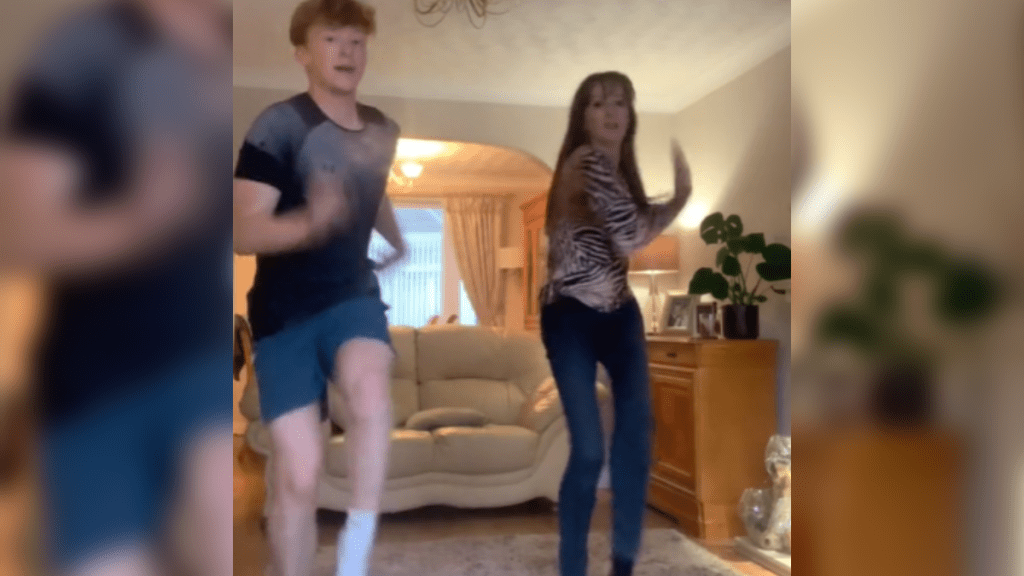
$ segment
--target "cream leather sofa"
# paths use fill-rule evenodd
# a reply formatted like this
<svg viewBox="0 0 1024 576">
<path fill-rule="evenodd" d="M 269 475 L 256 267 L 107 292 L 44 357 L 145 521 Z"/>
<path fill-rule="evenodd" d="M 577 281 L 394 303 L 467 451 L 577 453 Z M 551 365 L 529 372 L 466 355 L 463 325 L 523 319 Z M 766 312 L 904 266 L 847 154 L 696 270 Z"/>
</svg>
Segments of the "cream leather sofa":
<svg viewBox="0 0 1024 576">
<path fill-rule="evenodd" d="M 390 329 L 397 355 L 392 382 L 395 427 L 391 436 L 391 455 L 382 506 L 385 513 L 438 504 L 466 507 L 500 507 L 543 497 L 557 502 L 558 488 L 568 459 L 568 441 L 564 415 L 543 346 L 536 334 L 521 332 L 504 333 L 495 329 L 458 325 L 434 325 L 416 329 L 398 326 Z M 325 422 L 326 452 L 319 492 L 319 507 L 345 511 L 350 495 L 344 436 Z M 473 408 L 485 414 L 492 422 L 482 427 L 441 427 L 428 432 L 403 428 L 408 418 L 419 411 L 442 407 Z M 249 446 L 273 460 L 269 436 L 259 417 L 256 384 L 249 383 L 239 407 L 250 423 L 246 435 Z M 337 427 L 344 428 L 342 397 L 332 389 L 327 396 L 330 418 Z M 598 383 L 599 397 L 607 404 L 607 386 Z"/>
</svg>

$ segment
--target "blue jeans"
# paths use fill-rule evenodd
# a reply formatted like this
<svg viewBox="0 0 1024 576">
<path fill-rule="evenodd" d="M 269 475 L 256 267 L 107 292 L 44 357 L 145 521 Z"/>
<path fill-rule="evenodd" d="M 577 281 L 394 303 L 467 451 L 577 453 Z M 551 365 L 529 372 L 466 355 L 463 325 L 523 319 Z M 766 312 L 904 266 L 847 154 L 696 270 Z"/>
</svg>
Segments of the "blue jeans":
<svg viewBox="0 0 1024 576">
<path fill-rule="evenodd" d="M 653 428 L 646 343 L 641 313 L 635 299 L 610 313 L 599 312 L 572 298 L 565 297 L 543 307 L 541 313 L 541 334 L 566 414 L 570 440 L 570 458 L 559 492 L 560 560 L 561 576 L 585 576 L 587 567 L 587 538 L 596 497 L 596 488 L 604 460 L 604 442 L 595 386 L 597 363 L 602 363 L 611 378 L 615 420 L 610 457 L 613 499 L 612 557 L 621 573 L 629 573 L 640 547 L 651 458 L 651 441 Z"/>
</svg>

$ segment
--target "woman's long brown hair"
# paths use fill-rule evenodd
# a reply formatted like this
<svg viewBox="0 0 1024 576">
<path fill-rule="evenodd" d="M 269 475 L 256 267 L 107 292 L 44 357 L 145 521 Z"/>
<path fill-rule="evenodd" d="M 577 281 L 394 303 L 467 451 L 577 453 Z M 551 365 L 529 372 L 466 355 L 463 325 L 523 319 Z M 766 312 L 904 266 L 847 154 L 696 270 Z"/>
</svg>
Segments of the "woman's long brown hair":
<svg viewBox="0 0 1024 576">
<path fill-rule="evenodd" d="M 582 82 L 576 91 L 570 111 L 568 128 L 556 164 L 548 197 L 545 230 L 550 237 L 556 222 L 569 215 L 558 210 L 559 206 L 571 206 L 567 203 L 558 204 L 554 202 L 565 161 L 579 146 L 590 143 L 585 129 L 584 113 L 591 100 L 594 86 L 601 86 L 605 93 L 614 86 L 621 87 L 628 103 L 629 121 L 620 152 L 619 168 L 635 201 L 641 206 L 647 206 L 648 202 L 640 177 L 635 154 L 635 137 L 637 121 L 634 105 L 635 93 L 632 83 L 626 75 L 613 71 L 592 74 Z"/>
</svg>

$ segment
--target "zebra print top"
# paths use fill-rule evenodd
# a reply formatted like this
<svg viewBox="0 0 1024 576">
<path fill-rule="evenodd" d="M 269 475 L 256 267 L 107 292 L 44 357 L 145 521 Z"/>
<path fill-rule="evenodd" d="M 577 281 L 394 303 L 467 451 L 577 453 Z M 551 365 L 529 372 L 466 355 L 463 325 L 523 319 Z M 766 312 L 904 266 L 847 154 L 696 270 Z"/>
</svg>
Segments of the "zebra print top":
<svg viewBox="0 0 1024 576">
<path fill-rule="evenodd" d="M 553 302 L 560 296 L 572 297 L 601 312 L 612 312 L 633 298 L 627 279 L 629 254 L 648 244 L 670 224 L 682 208 L 667 204 L 638 205 L 606 155 L 592 148 L 580 151 L 578 166 L 581 171 L 587 202 L 595 218 L 591 221 L 569 217 L 556 223 L 549 239 L 548 267 L 549 279 L 540 292 L 541 305 Z"/>
</svg>

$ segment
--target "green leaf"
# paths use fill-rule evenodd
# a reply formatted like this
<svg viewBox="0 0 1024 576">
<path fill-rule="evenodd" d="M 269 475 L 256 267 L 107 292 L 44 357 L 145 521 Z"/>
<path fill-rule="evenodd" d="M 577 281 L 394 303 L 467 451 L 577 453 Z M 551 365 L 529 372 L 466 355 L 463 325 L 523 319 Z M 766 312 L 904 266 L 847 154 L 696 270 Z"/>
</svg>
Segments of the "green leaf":
<svg viewBox="0 0 1024 576">
<path fill-rule="evenodd" d="M 705 217 L 702 221 L 700 227 L 700 235 L 706 244 L 715 244 L 725 239 L 725 223 L 724 218 L 721 212 L 716 212 Z"/>
<path fill-rule="evenodd" d="M 746 236 L 746 246 L 745 248 L 746 252 L 753 254 L 761 254 L 766 247 L 765 238 L 763 233 L 755 233 Z"/>
<path fill-rule="evenodd" d="M 720 274 L 715 274 L 712 281 L 711 289 L 711 293 L 713 297 L 719 300 L 725 300 L 728 296 L 729 285 L 725 277 Z"/>
<path fill-rule="evenodd" d="M 788 267 L 775 265 L 765 262 L 761 262 L 756 265 L 755 268 L 760 277 L 767 282 L 775 282 L 790 279 L 790 271 Z"/>
<path fill-rule="evenodd" d="M 743 226 L 741 218 L 736 214 L 729 216 L 724 223 L 725 239 L 733 239 L 742 236 L 743 232 Z"/>
<path fill-rule="evenodd" d="M 700 295 L 710 293 L 715 283 L 714 278 L 716 274 L 710 267 L 702 267 L 695 271 L 689 285 L 689 294 L 694 295 Z"/>
<path fill-rule="evenodd" d="M 739 261 L 735 256 L 729 255 L 725 259 L 721 267 L 722 274 L 729 276 L 738 276 L 741 272 L 741 266 Z"/>
<path fill-rule="evenodd" d="M 754 298 L 758 303 L 763 303 L 767 301 L 767 297 L 763 295 L 758 295 Z"/>
<path fill-rule="evenodd" d="M 756 269 L 761 278 L 769 282 L 773 282 L 791 279 L 791 250 L 784 245 L 776 243 L 764 247 L 761 253 L 765 260 L 757 265 Z"/>
<path fill-rule="evenodd" d="M 875 318 L 851 306 L 841 305 L 826 311 L 819 321 L 817 327 L 816 334 L 818 341 L 825 344 L 838 343 L 846 343 L 863 352 L 872 353 L 878 350 L 882 343 L 881 329 L 877 324 Z"/>
<path fill-rule="evenodd" d="M 887 268 L 872 270 L 863 281 L 863 292 L 865 300 L 875 313 L 886 315 L 893 313 L 899 305 L 899 295 L 895 275 Z"/>
<path fill-rule="evenodd" d="M 904 239 L 903 226 L 900 217 L 891 211 L 877 210 L 869 210 L 855 214 L 844 223 L 840 225 L 839 240 L 840 247 L 847 251 L 868 253 L 874 256 L 879 263 L 892 263 L 900 259 Z"/>
<path fill-rule="evenodd" d="M 909 271 L 929 273 L 941 274 L 946 263 L 946 259 L 943 249 L 935 241 L 926 241 L 904 248 L 902 256 L 902 263 L 904 268 Z"/>
<path fill-rule="evenodd" d="M 716 266 L 721 268 L 726 258 L 730 256 L 730 252 L 728 247 L 722 247 L 718 252 L 716 259 Z"/>
<path fill-rule="evenodd" d="M 746 243 L 745 238 L 741 237 L 727 240 L 726 243 L 728 249 L 733 255 L 737 255 L 746 252 Z"/>
<path fill-rule="evenodd" d="M 769 286 L 771 290 L 777 294 L 785 294 L 788 292 L 784 289 L 780 289 L 774 286 Z"/>
<path fill-rule="evenodd" d="M 963 261 L 952 264 L 939 276 L 935 304 L 936 313 L 944 320 L 952 323 L 965 324 L 981 319 L 990 314 L 998 305 L 1000 298 L 1000 289 L 997 279 L 977 261 Z"/>
<path fill-rule="evenodd" d="M 766 262 L 777 264 L 784 264 L 789 267 L 791 260 L 791 248 L 779 243 L 774 243 L 766 246 L 762 246 L 760 251 Z"/>
</svg>

